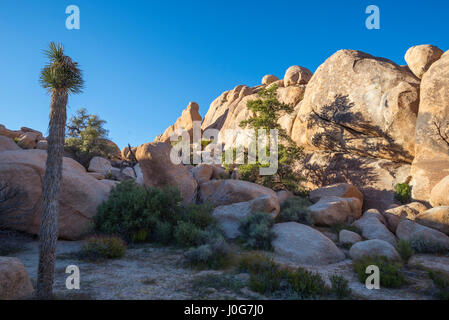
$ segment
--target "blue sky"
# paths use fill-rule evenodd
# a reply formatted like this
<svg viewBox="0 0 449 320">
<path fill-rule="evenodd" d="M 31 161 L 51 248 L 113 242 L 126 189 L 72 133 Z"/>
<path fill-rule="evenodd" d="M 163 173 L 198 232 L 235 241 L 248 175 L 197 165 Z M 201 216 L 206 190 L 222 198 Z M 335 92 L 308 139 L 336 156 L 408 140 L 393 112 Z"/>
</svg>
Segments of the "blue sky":
<svg viewBox="0 0 449 320">
<path fill-rule="evenodd" d="M 42 51 L 52 41 L 65 43 L 66 53 L 80 63 L 84 72 L 86 87 L 83 94 L 69 97 L 68 111 L 70 115 L 82 106 L 106 120 L 110 137 L 122 148 L 128 144 L 137 145 L 150 141 L 175 121 L 190 101 L 199 102 L 201 115 L 205 115 L 211 102 L 224 91 L 241 84 L 252 86 L 258 85 L 265 74 L 274 74 L 281 78 L 288 67 L 295 64 L 307 67 L 313 71 L 338 49 L 355 49 L 391 59 L 399 64 L 405 64 L 403 57 L 409 47 L 419 44 L 435 44 L 445 51 L 449 49 L 448 32 L 449 0 L 407 1 L 354 0 L 338 1 L 266 1 L 262 0 L 228 1 L 133 1 L 72 0 L 4 1 L 0 3 L 0 123 L 11 129 L 27 126 L 47 133 L 50 96 L 38 84 L 40 68 L 46 63 Z M 381 10 L 381 30 L 369 30 L 365 28 L 366 6 L 376 4 Z M 67 30 L 65 8 L 72 4 L 80 8 L 81 30 Z"/>
</svg>

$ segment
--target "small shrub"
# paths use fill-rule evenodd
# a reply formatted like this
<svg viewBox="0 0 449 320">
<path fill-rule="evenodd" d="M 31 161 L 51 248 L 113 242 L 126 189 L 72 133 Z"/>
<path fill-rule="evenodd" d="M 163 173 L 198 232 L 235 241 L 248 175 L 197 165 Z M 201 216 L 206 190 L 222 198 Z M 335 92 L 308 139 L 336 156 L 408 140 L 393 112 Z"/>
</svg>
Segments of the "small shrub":
<svg viewBox="0 0 449 320">
<path fill-rule="evenodd" d="M 252 272 L 257 273 L 272 266 L 274 263 L 273 259 L 262 253 L 258 252 L 247 253 L 240 256 L 237 269 L 240 272 Z"/>
<path fill-rule="evenodd" d="M 163 244 L 167 245 L 171 243 L 173 239 L 173 227 L 170 223 L 161 221 L 157 221 L 153 230 L 152 239 L 154 242 Z"/>
<path fill-rule="evenodd" d="M 405 278 L 400 269 L 400 265 L 394 262 L 390 261 L 385 257 L 365 257 L 360 259 L 353 262 L 354 269 L 358 276 L 358 278 L 361 283 L 365 283 L 368 276 L 370 275 L 366 273 L 366 268 L 371 265 L 379 266 L 380 276 L 380 285 L 384 287 L 393 288 L 398 288 L 402 286 L 405 282 Z"/>
<path fill-rule="evenodd" d="M 88 260 L 95 260 L 110 259 L 119 258 L 124 256 L 126 250 L 126 246 L 125 242 L 121 239 L 117 237 L 113 236 L 95 236 L 87 239 L 81 250 L 79 256 L 80 258 Z"/>
<path fill-rule="evenodd" d="M 202 269 L 221 269 L 226 267 L 230 265 L 232 261 L 232 254 L 231 250 L 229 246 L 223 238 L 219 238 L 214 240 L 209 243 L 202 245 L 196 248 L 191 248 L 186 254 L 186 258 L 187 262 L 190 266 Z"/>
<path fill-rule="evenodd" d="M 282 204 L 280 212 L 276 219 L 276 223 L 289 222 L 297 222 L 303 224 L 309 225 L 313 225 L 313 219 L 311 213 L 308 208 L 313 204 L 307 199 L 302 197 L 293 197 L 288 199 Z"/>
<path fill-rule="evenodd" d="M 352 292 L 350 288 L 348 286 L 348 280 L 346 280 L 343 276 L 337 275 L 333 275 L 330 277 L 331 285 L 331 290 L 333 294 L 335 294 L 338 299 L 343 299 L 351 296 Z"/>
<path fill-rule="evenodd" d="M 245 283 L 231 274 L 219 274 L 221 275 L 213 274 L 205 274 L 194 279 L 192 283 L 193 285 L 193 289 L 197 292 L 202 293 L 209 288 L 213 288 L 219 291 L 231 291 L 239 294 L 241 289 L 245 287 Z"/>
<path fill-rule="evenodd" d="M 190 247 L 195 247 L 203 244 L 205 240 L 205 232 L 192 223 L 180 221 L 174 230 L 174 237 L 177 245 L 187 248 Z"/>
<path fill-rule="evenodd" d="M 140 229 L 140 230 L 132 234 L 132 241 L 135 242 L 142 242 L 146 241 L 146 240 L 148 236 L 148 231 L 145 229 Z"/>
<path fill-rule="evenodd" d="M 443 254 L 448 252 L 449 248 L 448 247 L 434 241 L 429 240 L 420 238 L 416 238 L 411 240 L 411 246 L 416 252 L 421 253 L 426 253 Z"/>
<path fill-rule="evenodd" d="M 185 213 L 184 220 L 193 224 L 197 227 L 201 229 L 205 229 L 212 225 L 217 223 L 216 219 L 212 216 L 213 206 L 209 204 L 192 204 L 185 207 Z"/>
<path fill-rule="evenodd" d="M 182 215 L 181 196 L 178 190 L 171 188 L 162 189 L 156 188 L 143 188 L 133 181 L 129 180 L 120 183 L 112 189 L 109 198 L 99 206 L 97 215 L 93 218 L 96 230 L 102 233 L 119 235 L 125 239 L 132 240 L 133 236 L 146 230 L 150 236 L 154 233 L 158 220 L 175 225 Z"/>
<path fill-rule="evenodd" d="M 449 300 L 449 277 L 448 277 L 440 272 L 432 271 L 431 270 L 428 274 L 430 278 L 439 290 L 438 294 L 438 298 L 442 300 Z"/>
<path fill-rule="evenodd" d="M 320 275 L 311 272 L 301 268 L 293 269 L 285 267 L 281 267 L 275 263 L 272 259 L 266 256 L 258 254 L 247 255 L 242 257 L 237 270 L 250 273 L 249 287 L 256 292 L 278 298 L 286 299 L 293 298 L 300 299 L 317 297 L 328 294 L 328 289 Z"/>
<path fill-rule="evenodd" d="M 274 223 L 273 219 L 266 213 L 258 212 L 251 215 L 242 221 L 239 230 L 241 233 L 241 239 L 244 246 L 252 249 L 271 250 L 271 242 L 274 238 L 274 234 L 271 229 Z"/>
<path fill-rule="evenodd" d="M 109 171 L 105 174 L 105 179 L 110 180 L 116 180 L 113 174 Z"/>
<path fill-rule="evenodd" d="M 411 245 L 410 241 L 405 240 L 401 239 L 400 241 L 399 239 L 397 246 L 397 250 L 401 257 L 404 262 L 404 263 L 408 263 L 408 262 L 413 255 L 414 253 L 413 249 Z"/>
<path fill-rule="evenodd" d="M 401 184 L 396 184 L 394 188 L 395 194 L 395 199 L 397 200 L 403 204 L 405 204 L 409 202 L 411 198 L 411 188 L 408 184 L 404 183 L 399 183 Z"/>
</svg>

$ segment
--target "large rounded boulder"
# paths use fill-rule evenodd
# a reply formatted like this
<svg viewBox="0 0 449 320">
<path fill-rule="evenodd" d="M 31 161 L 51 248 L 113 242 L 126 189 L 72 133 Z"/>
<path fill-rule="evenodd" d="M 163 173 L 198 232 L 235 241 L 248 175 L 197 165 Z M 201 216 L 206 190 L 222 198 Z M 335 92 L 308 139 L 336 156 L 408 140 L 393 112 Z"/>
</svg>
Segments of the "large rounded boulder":
<svg viewBox="0 0 449 320">
<path fill-rule="evenodd" d="M 185 203 L 191 203 L 196 201 L 197 183 L 192 174 L 183 164 L 176 164 L 172 162 L 170 155 L 172 148 L 169 144 L 161 142 L 156 142 L 154 143 L 147 143 L 138 147 L 137 149 L 136 156 L 142 171 L 143 179 L 145 186 L 164 188 L 170 186 L 178 188 L 182 196 Z"/>
<path fill-rule="evenodd" d="M 435 185 L 431 191 L 430 198 L 430 203 L 433 207 L 444 206 L 449 206 L 449 175 L 448 175 Z"/>
<path fill-rule="evenodd" d="M 424 74 L 431 66 L 435 62 L 442 56 L 444 52 L 439 48 L 435 46 L 431 45 L 420 45 L 409 48 L 405 55 L 405 59 L 410 69 L 417 77 L 421 79 Z"/>
<path fill-rule="evenodd" d="M 229 180 L 214 180 L 201 184 L 200 187 L 199 200 L 202 202 L 207 202 L 212 204 L 215 206 L 220 206 L 229 205 L 234 203 L 245 202 L 258 198 L 268 196 L 266 201 L 270 202 L 269 207 L 274 209 L 276 216 L 280 209 L 279 200 L 277 194 L 273 190 L 257 184 L 240 180 Z"/>
<path fill-rule="evenodd" d="M 417 200 L 428 201 L 432 190 L 443 178 L 449 175 L 449 55 L 445 54 L 439 60 L 435 62 L 423 76 L 421 84 L 421 97 L 415 135 L 416 139 L 416 154 L 411 171 L 413 178 L 412 182 L 413 186 L 413 198 Z"/>
<path fill-rule="evenodd" d="M 14 300 L 24 298 L 30 298 L 33 292 L 33 286 L 28 274 L 22 262 L 18 258 L 8 257 L 0 257 L 0 300 Z"/>
<path fill-rule="evenodd" d="M 46 164 L 47 153 L 42 150 L 21 150 L 17 151 L 8 151 L 0 152 L 0 176 L 11 188 L 20 190 L 19 198 L 14 200 L 18 209 L 13 211 L 2 218 L 2 223 L 8 227 L 33 234 L 39 234 L 43 181 Z M 87 232 L 98 207 L 108 196 L 111 188 L 87 174 L 85 169 L 77 162 L 69 158 L 64 158 L 60 202 L 60 208 L 58 221 L 59 237 L 71 240 L 79 239 Z"/>
<path fill-rule="evenodd" d="M 340 50 L 328 59 L 317 70 L 308 84 L 292 130 L 292 139 L 298 144 L 314 149 L 349 152 L 349 153 L 410 163 L 413 159 L 415 142 L 414 136 L 415 126 L 419 103 L 419 80 L 410 72 L 389 60 L 372 56 L 363 52 L 350 50 Z"/>
<path fill-rule="evenodd" d="M 271 242 L 276 254 L 297 264 L 308 265 L 325 265 L 339 262 L 345 259 L 344 253 L 328 238 L 320 232 L 308 226 L 294 222 L 275 224 L 272 230 L 275 235 L 275 239 Z"/>
<path fill-rule="evenodd" d="M 0 152 L 2 151 L 15 150 L 19 150 L 21 149 L 12 139 L 5 136 L 1 136 L 0 134 Z"/>
</svg>

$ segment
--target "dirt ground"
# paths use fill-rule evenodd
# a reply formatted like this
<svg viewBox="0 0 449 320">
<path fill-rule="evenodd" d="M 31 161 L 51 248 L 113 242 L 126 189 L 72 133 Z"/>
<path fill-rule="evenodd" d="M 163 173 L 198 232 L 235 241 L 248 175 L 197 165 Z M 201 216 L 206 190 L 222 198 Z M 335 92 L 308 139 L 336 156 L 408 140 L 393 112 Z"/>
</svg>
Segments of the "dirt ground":
<svg viewBox="0 0 449 320">
<path fill-rule="evenodd" d="M 202 299 L 265 299 L 267 298 L 251 291 L 246 285 L 248 278 L 248 274 L 237 274 L 231 270 L 223 271 L 206 271 L 194 270 L 184 265 L 183 250 L 147 244 L 129 247 L 124 257 L 120 259 L 92 262 L 80 261 L 74 255 L 82 245 L 82 241 L 58 241 L 55 275 L 55 295 L 63 299 L 95 299 L 104 300 L 127 299 L 144 300 L 161 299 L 165 300 Z M 355 299 L 406 300 L 435 299 L 436 291 L 432 281 L 427 276 L 427 268 L 449 274 L 449 256 L 415 255 L 404 272 L 408 283 L 402 289 L 391 289 L 369 290 L 359 282 L 349 259 L 339 263 L 326 266 L 305 267 L 322 275 L 326 282 L 330 284 L 329 277 L 335 273 L 347 278 Z M 23 262 L 35 286 L 37 276 L 38 254 L 38 243 L 36 238 L 18 234 L 9 234 L 2 232 L 0 236 L 0 255 L 16 256 Z M 68 265 L 77 265 L 80 270 L 80 290 L 66 290 L 65 281 L 68 276 L 65 272 Z M 277 263 L 289 265 L 289 261 L 273 256 Z"/>
</svg>

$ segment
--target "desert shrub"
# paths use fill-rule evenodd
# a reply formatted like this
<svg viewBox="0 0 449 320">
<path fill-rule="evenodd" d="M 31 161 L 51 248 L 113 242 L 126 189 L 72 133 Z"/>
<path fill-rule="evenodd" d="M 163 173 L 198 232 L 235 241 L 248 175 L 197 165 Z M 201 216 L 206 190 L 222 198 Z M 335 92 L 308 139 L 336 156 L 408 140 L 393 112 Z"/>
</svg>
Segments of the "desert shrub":
<svg viewBox="0 0 449 320">
<path fill-rule="evenodd" d="M 126 246 L 125 242 L 121 239 L 117 237 L 113 236 L 95 236 L 87 239 L 85 244 L 83 245 L 79 254 L 80 258 L 88 260 L 95 260 L 110 259 L 119 258 L 124 256 L 126 250 Z"/>
<path fill-rule="evenodd" d="M 243 220 L 239 226 L 239 230 L 241 233 L 240 239 L 245 247 L 253 249 L 270 250 L 272 249 L 271 242 L 274 238 L 275 235 L 271 229 L 274 223 L 274 219 L 269 216 L 269 214 L 261 212 L 257 212 L 252 214 Z"/>
<path fill-rule="evenodd" d="M 153 233 L 158 221 L 163 221 L 175 224 L 180 218 L 182 214 L 181 199 L 180 192 L 172 188 L 161 189 L 155 188 L 143 188 L 130 179 L 129 181 L 122 182 L 113 188 L 108 199 L 99 206 L 97 215 L 94 218 L 95 228 L 99 231 L 106 234 L 116 234 L 124 237 L 130 240 L 136 234 L 144 230 L 148 230 L 150 238 Z"/>
<path fill-rule="evenodd" d="M 223 291 L 225 290 L 240 293 L 240 290 L 245 287 L 245 282 L 237 278 L 233 275 L 224 273 L 225 274 L 207 274 L 196 277 L 192 282 L 193 289 L 197 292 L 203 292 L 209 288 L 213 288 L 219 291 Z"/>
<path fill-rule="evenodd" d="M 230 265 L 232 261 L 232 252 L 229 246 L 223 237 L 216 237 L 213 239 L 209 239 L 206 244 L 204 244 L 196 248 L 191 248 L 186 254 L 186 260 L 188 264 L 192 267 L 203 269 L 221 269 L 226 267 Z"/>
<path fill-rule="evenodd" d="M 205 229 L 212 225 L 217 223 L 217 219 L 212 216 L 213 206 L 207 203 L 205 204 L 199 204 L 201 205 L 195 204 L 187 205 L 184 211 L 184 220 L 193 224 L 197 227 L 201 229 Z"/>
<path fill-rule="evenodd" d="M 403 204 L 405 204 L 409 202 L 411 198 L 411 188 L 408 184 L 404 183 L 399 183 L 401 184 L 396 184 L 394 188 L 395 194 L 395 199 L 397 200 Z"/>
<path fill-rule="evenodd" d="M 154 242 L 162 244 L 167 245 L 171 243 L 173 239 L 173 225 L 168 222 L 161 221 L 157 221 L 155 224 L 152 235 L 152 239 Z"/>
<path fill-rule="evenodd" d="M 402 239 L 400 241 L 399 239 L 397 246 L 397 250 L 401 257 L 404 262 L 404 263 L 408 263 L 408 262 L 413 255 L 414 253 L 413 249 L 411 245 L 410 241 L 409 241 Z"/>
<path fill-rule="evenodd" d="M 145 229 L 141 229 L 131 235 L 132 241 L 135 242 L 142 242 L 146 241 L 146 240 L 148 236 L 148 231 Z"/>
<path fill-rule="evenodd" d="M 365 283 L 368 276 L 370 275 L 366 273 L 366 268 L 371 265 L 379 266 L 380 276 L 380 285 L 384 287 L 391 288 L 398 288 L 402 286 L 405 282 L 405 278 L 403 274 L 400 269 L 400 265 L 396 262 L 390 261 L 385 257 L 369 257 L 367 256 L 353 262 L 354 271 L 357 273 L 359 281 L 362 283 Z"/>
<path fill-rule="evenodd" d="M 120 183 L 112 189 L 109 198 L 99 206 L 94 222 L 97 232 L 105 234 L 119 235 L 128 241 L 137 242 L 150 241 L 167 245 L 173 244 L 182 247 L 188 248 L 202 245 L 211 239 L 216 239 L 221 232 L 217 230 L 218 222 L 212 215 L 212 206 L 208 204 L 182 206 L 182 199 L 178 190 L 174 188 L 145 188 L 138 185 L 133 181 L 129 180 Z"/>
<path fill-rule="evenodd" d="M 415 238 L 410 241 L 411 246 L 413 250 L 419 253 L 426 253 L 443 254 L 448 252 L 449 248 L 446 246 L 434 241 L 426 239 L 420 238 Z"/>
<path fill-rule="evenodd" d="M 90 161 L 93 157 L 98 156 L 113 159 L 117 151 L 115 149 L 107 140 L 108 131 L 104 127 L 107 121 L 100 119 L 98 115 L 94 115 L 88 114 L 86 109 L 82 108 L 76 112 L 76 114 L 69 119 L 69 123 L 67 125 L 65 145 L 66 149 L 74 154 L 77 161 L 87 167 Z"/>
<path fill-rule="evenodd" d="M 318 297 L 328 294 L 328 289 L 320 275 L 311 272 L 302 268 L 293 269 L 286 267 L 282 267 L 277 264 L 271 258 L 259 254 L 242 256 L 237 270 L 244 272 L 250 273 L 249 287 L 254 291 L 266 295 L 278 298 L 286 299 L 293 298 L 301 299 Z"/>
<path fill-rule="evenodd" d="M 445 275 L 440 272 L 432 271 L 431 270 L 428 274 L 430 278 L 438 289 L 439 290 L 438 294 L 438 298 L 442 300 L 449 300 L 449 276 Z"/>
<path fill-rule="evenodd" d="M 289 222 L 297 222 L 302 224 L 311 225 L 313 224 L 313 219 L 311 213 L 308 208 L 312 203 L 308 199 L 301 197 L 293 197 L 288 199 L 281 205 L 281 209 L 279 214 L 276 218 L 276 223 Z"/>
<path fill-rule="evenodd" d="M 193 223 L 189 222 L 180 221 L 174 229 L 174 238 L 177 245 L 188 248 L 191 247 L 195 247 L 201 245 L 205 242 L 205 232 L 199 228 Z"/>
<path fill-rule="evenodd" d="M 343 276 L 337 275 L 333 275 L 330 277 L 331 285 L 331 291 L 338 299 L 342 299 L 347 298 L 351 296 L 352 292 L 348 285 L 349 282 Z"/>
<path fill-rule="evenodd" d="M 259 252 L 249 252 L 242 254 L 239 258 L 237 268 L 238 272 L 244 272 L 248 273 L 251 271 L 256 273 L 262 270 L 270 267 L 274 262 L 270 257 L 263 253 Z"/>
</svg>

